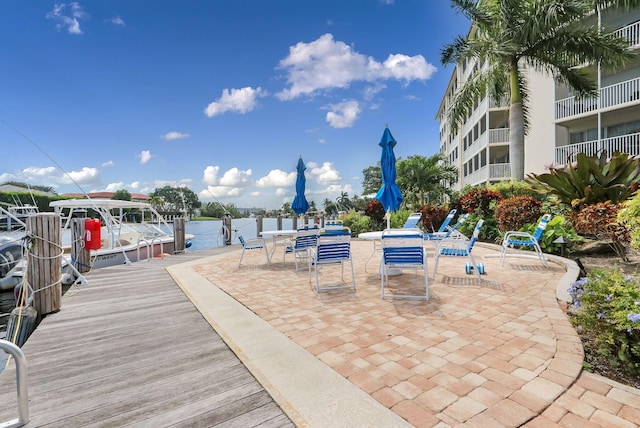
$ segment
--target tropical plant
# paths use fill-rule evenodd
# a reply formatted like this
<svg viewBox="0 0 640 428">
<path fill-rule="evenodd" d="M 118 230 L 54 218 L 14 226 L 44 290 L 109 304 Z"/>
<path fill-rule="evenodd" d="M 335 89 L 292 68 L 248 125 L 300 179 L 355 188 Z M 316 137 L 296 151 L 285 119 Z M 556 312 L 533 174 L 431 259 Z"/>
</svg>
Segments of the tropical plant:
<svg viewBox="0 0 640 428">
<path fill-rule="evenodd" d="M 373 228 L 380 229 L 384 226 L 385 222 L 385 211 L 381 203 L 377 200 L 374 200 L 369 203 L 365 209 L 365 215 L 371 219 L 371 224 Z"/>
<path fill-rule="evenodd" d="M 576 233 L 571 224 L 563 215 L 556 215 L 548 223 L 544 232 L 539 242 L 539 244 L 543 252 L 554 254 L 563 254 L 565 251 L 562 244 L 553 242 L 558 238 L 565 237 L 570 246 L 574 244 L 578 244 L 584 241 L 584 239 Z M 519 229 L 521 231 L 533 235 L 539 223 L 537 222 L 528 224 Z"/>
<path fill-rule="evenodd" d="M 450 211 L 446 207 L 439 205 L 424 205 L 419 210 L 422 215 L 421 222 L 424 230 L 430 232 L 434 232 L 438 230 L 444 221 Z"/>
<path fill-rule="evenodd" d="M 132 197 L 131 193 L 125 189 L 120 189 L 120 190 L 115 191 L 111 198 L 112 199 L 114 200 L 131 201 Z"/>
<path fill-rule="evenodd" d="M 476 225 L 479 219 L 483 218 L 484 222 L 479 234 L 479 240 L 487 242 L 497 242 L 501 235 L 497 224 L 497 220 L 491 216 L 484 216 L 477 214 L 470 214 L 464 223 L 460 224 L 457 230 L 465 236 L 470 237 L 473 233 Z"/>
<path fill-rule="evenodd" d="M 406 203 L 415 208 L 420 207 L 428 203 L 440 202 L 444 195 L 451 195 L 451 190 L 449 184 L 457 181 L 458 171 L 456 167 L 448 163 L 445 156 L 439 152 L 427 158 L 427 157 L 416 155 L 398 161 L 396 166 L 397 172 L 397 183 L 402 193 Z"/>
<path fill-rule="evenodd" d="M 499 201 L 495 208 L 495 218 L 497 219 L 499 228 L 502 232 L 518 230 L 522 227 L 527 224 L 536 222 L 542 215 L 542 203 L 531 196 L 527 195 L 515 196 Z"/>
<path fill-rule="evenodd" d="M 625 201 L 637 190 L 640 182 L 640 158 L 630 158 L 628 154 L 622 154 L 616 151 L 609 160 L 604 153 L 597 157 L 579 153 L 576 164 L 569 164 L 562 168 L 552 169 L 548 173 L 527 175 L 527 181 L 537 192 L 555 195 L 560 203 L 568 205 L 576 214 L 583 206 L 608 201 L 615 204 Z"/>
<path fill-rule="evenodd" d="M 595 269 L 586 277 L 580 279 L 572 284 L 569 293 L 573 299 L 570 319 L 579 333 L 596 346 L 598 354 L 607 357 L 614 365 L 623 367 L 636 375 L 640 375 L 640 285 L 634 276 L 627 275 L 619 268 L 608 269 Z"/>
<path fill-rule="evenodd" d="M 157 188 L 149 195 L 152 199 L 155 195 L 161 198 L 163 202 L 162 206 L 160 207 L 162 212 L 173 213 L 183 213 L 188 215 L 192 215 L 196 209 L 200 208 L 201 204 L 196 194 L 192 190 L 187 187 L 178 187 L 166 186 L 162 188 Z"/>
<path fill-rule="evenodd" d="M 628 230 L 617 221 L 618 213 L 620 206 L 607 201 L 583 206 L 576 216 L 574 222 L 574 228 L 578 233 L 594 235 L 600 240 L 605 242 L 609 242 L 611 247 L 618 256 L 624 261 L 629 261 L 627 254 L 627 244 L 630 240 Z"/>
<path fill-rule="evenodd" d="M 488 189 L 484 187 L 476 187 L 470 189 L 467 193 L 462 195 L 459 201 L 463 212 L 479 214 L 484 217 L 492 217 L 496 203 L 501 199 L 500 193 Z"/>
<path fill-rule="evenodd" d="M 640 192 L 637 192 L 633 198 L 624 202 L 623 207 L 618 213 L 618 222 L 622 225 L 629 231 L 631 240 L 630 243 L 633 248 L 640 251 Z"/>
<path fill-rule="evenodd" d="M 597 97 L 597 84 L 586 68 L 578 65 L 600 63 L 603 69 L 620 67 L 635 55 L 628 47 L 627 41 L 595 26 L 585 26 L 583 20 L 594 12 L 596 6 L 630 4 L 638 1 L 572 0 L 452 0 L 452 6 L 467 17 L 472 22 L 472 30 L 467 37 L 460 36 L 441 50 L 442 65 L 467 63 L 476 64 L 476 69 L 455 93 L 446 112 L 448 120 L 455 132 L 473 108 L 474 103 L 488 95 L 494 100 L 501 100 L 510 94 L 509 125 L 511 177 L 520 180 L 524 179 L 524 139 L 527 129 L 527 111 L 528 87 L 525 74 L 528 69 L 553 75 L 556 80 L 565 84 L 580 97 Z"/>
<path fill-rule="evenodd" d="M 374 166 L 370 166 L 366 168 L 362 171 L 363 175 L 363 179 L 362 184 L 363 192 L 362 190 L 363 195 L 375 195 L 382 186 L 382 175 L 380 161 Z"/>
<path fill-rule="evenodd" d="M 517 181 L 512 179 L 507 181 L 500 181 L 496 183 L 488 185 L 487 188 L 490 190 L 498 192 L 505 199 L 510 198 L 516 196 L 520 196 L 527 195 L 539 197 L 538 193 L 532 189 L 531 185 L 524 181 Z"/>
</svg>

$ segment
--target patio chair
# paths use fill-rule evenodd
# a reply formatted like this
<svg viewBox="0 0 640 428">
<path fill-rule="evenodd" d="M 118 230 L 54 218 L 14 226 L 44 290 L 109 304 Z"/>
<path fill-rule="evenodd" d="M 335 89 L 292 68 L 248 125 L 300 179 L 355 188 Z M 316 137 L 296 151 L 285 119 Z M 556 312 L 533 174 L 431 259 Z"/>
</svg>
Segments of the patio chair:
<svg viewBox="0 0 640 428">
<path fill-rule="evenodd" d="M 296 268 L 296 272 L 298 269 L 298 261 L 308 261 L 309 253 L 309 249 L 315 247 L 316 245 L 319 229 L 317 228 L 302 228 L 297 231 L 290 243 L 291 244 L 284 247 L 283 266 L 285 265 L 286 259 L 286 255 L 291 253 L 293 255 Z"/>
<path fill-rule="evenodd" d="M 506 232 L 502 242 L 501 261 L 501 265 L 502 267 L 509 248 L 533 248 L 536 253 L 536 257 L 543 263 L 545 267 L 548 267 L 547 259 L 541 249 L 539 244 L 548 223 L 552 219 L 552 214 L 544 214 L 540 220 L 536 229 L 532 235 L 526 232 L 514 231 L 510 231 Z M 520 255 L 519 253 L 518 257 L 531 257 L 527 255 Z M 515 256 L 513 253 L 511 256 Z"/>
<path fill-rule="evenodd" d="M 467 257 L 471 265 L 469 266 L 476 266 L 474 259 L 471 253 L 474 245 L 478 238 L 484 220 L 480 219 L 476 225 L 471 239 L 456 237 L 451 237 L 441 240 L 436 248 L 434 272 L 434 281 L 437 270 L 439 259 L 441 257 Z M 474 269 L 478 278 L 480 279 L 480 269 Z"/>
<path fill-rule="evenodd" d="M 342 229 L 321 229 L 317 239 L 316 247 L 310 249 L 309 268 L 309 280 L 311 283 L 311 271 L 315 269 L 316 285 L 316 292 L 328 290 L 350 288 L 355 290 L 355 276 L 350 245 L 351 233 L 350 229 L 346 227 Z M 326 287 L 320 287 L 318 271 L 320 267 L 335 265 L 341 265 L 341 279 L 344 284 L 344 265 L 348 261 L 351 266 L 352 281 L 351 285 L 335 285 Z"/>
<path fill-rule="evenodd" d="M 269 267 L 271 264 L 270 258 L 266 243 L 264 238 L 255 238 L 247 240 L 246 241 L 242 235 L 237 235 L 238 239 L 243 247 L 240 259 L 238 265 L 240 268 L 245 252 L 245 251 L 258 250 L 264 250 L 267 260 Z"/>
<path fill-rule="evenodd" d="M 457 212 L 457 209 L 452 209 L 448 214 L 441 225 L 437 231 L 429 233 L 429 235 L 433 235 L 440 234 L 444 236 L 448 230 L 449 225 L 455 216 Z"/>
<path fill-rule="evenodd" d="M 402 228 L 410 229 L 417 228 L 420 221 L 422 217 L 422 213 L 418 212 L 410 214 L 405 223 Z"/>
<path fill-rule="evenodd" d="M 423 247 L 423 240 L 422 233 L 418 228 L 413 229 L 388 229 L 382 232 L 382 250 L 381 283 L 381 295 L 383 299 L 388 296 L 394 298 L 422 299 L 429 300 L 428 283 L 428 273 L 426 253 Z M 418 270 L 422 269 L 424 274 L 424 281 L 425 293 L 420 295 L 402 294 L 385 295 L 385 289 L 389 284 L 389 275 L 390 269 L 404 270 L 409 269 Z"/>
<path fill-rule="evenodd" d="M 425 241 L 429 241 L 436 245 L 443 239 L 448 238 L 453 235 L 455 237 L 465 239 L 467 238 L 458 231 L 459 226 L 465 222 L 470 215 L 467 212 L 459 217 L 458 221 L 451 227 L 445 226 L 445 230 L 439 230 L 436 232 L 430 233 L 426 233 L 423 235 Z"/>
</svg>

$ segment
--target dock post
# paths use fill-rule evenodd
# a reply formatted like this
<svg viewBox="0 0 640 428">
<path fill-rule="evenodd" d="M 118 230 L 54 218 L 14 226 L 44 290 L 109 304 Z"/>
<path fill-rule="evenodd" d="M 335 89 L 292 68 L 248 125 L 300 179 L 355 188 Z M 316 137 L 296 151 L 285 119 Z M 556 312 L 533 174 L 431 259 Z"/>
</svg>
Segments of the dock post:
<svg viewBox="0 0 640 428">
<path fill-rule="evenodd" d="M 225 245 L 231 245 L 232 241 L 232 226 L 231 222 L 232 218 L 230 214 L 228 212 L 224 214 L 223 219 L 223 226 L 225 231 L 229 231 L 229 234 L 225 233 Z"/>
<path fill-rule="evenodd" d="M 185 232 L 185 221 L 184 217 L 178 217 L 174 219 L 173 223 L 174 241 L 174 253 L 183 253 L 186 251 Z"/>
<path fill-rule="evenodd" d="M 61 217 L 53 213 L 42 213 L 27 217 L 27 230 L 32 239 L 30 250 L 27 255 L 27 280 L 33 290 L 33 305 L 40 317 L 60 310 L 62 291 L 61 281 L 62 277 L 61 266 L 62 253 L 61 240 Z"/>
<path fill-rule="evenodd" d="M 277 225 L 276 229 L 278 230 L 282 230 L 282 218 L 283 218 L 281 214 L 278 214 L 277 219 Z"/>
<path fill-rule="evenodd" d="M 297 222 L 298 224 L 298 219 L 297 215 L 292 218 L 292 229 L 297 230 L 298 227 Z"/>
<path fill-rule="evenodd" d="M 91 270 L 90 257 L 90 250 L 87 249 L 84 244 L 85 228 L 85 218 L 72 218 L 71 254 L 71 262 L 80 273 L 85 273 Z"/>
<path fill-rule="evenodd" d="M 256 227 L 257 227 L 256 231 L 256 235 L 257 237 L 261 237 L 261 234 L 263 230 L 263 215 L 259 215 L 257 216 L 256 217 Z"/>
</svg>

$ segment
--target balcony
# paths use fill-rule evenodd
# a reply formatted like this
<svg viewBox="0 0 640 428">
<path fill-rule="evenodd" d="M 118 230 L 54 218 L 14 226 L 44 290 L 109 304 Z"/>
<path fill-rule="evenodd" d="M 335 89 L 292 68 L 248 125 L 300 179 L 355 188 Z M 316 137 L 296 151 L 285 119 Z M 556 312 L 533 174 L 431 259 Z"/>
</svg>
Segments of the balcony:
<svg viewBox="0 0 640 428">
<path fill-rule="evenodd" d="M 636 78 L 616 84 L 604 87 L 599 90 L 600 102 L 601 109 L 608 109 L 630 103 L 638 103 L 640 99 L 640 78 Z M 597 98 L 576 99 L 576 97 L 570 97 L 555 102 L 555 119 L 559 120 L 595 111 L 598 107 L 598 102 Z"/>
<path fill-rule="evenodd" d="M 493 181 L 505 179 L 510 179 L 510 164 L 506 163 L 507 164 L 488 164 L 469 174 L 463 178 L 463 185 L 477 185 L 485 183 L 489 181 Z"/>
<path fill-rule="evenodd" d="M 584 153 L 588 156 L 596 156 L 604 152 L 610 155 L 617 151 L 628 154 L 632 156 L 640 156 L 640 132 L 632 134 L 592 141 L 556 147 L 555 152 L 555 164 L 562 165 L 567 163 L 576 161 L 576 157 L 578 153 Z"/>
<path fill-rule="evenodd" d="M 499 129 L 489 129 L 489 144 L 500 143 L 509 143 L 509 136 L 510 128 L 501 128 Z"/>
</svg>

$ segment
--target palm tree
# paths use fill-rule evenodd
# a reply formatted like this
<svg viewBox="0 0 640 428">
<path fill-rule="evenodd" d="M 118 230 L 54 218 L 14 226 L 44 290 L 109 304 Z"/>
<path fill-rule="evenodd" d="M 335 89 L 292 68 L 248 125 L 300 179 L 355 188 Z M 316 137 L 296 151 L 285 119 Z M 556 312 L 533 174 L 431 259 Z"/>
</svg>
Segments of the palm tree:
<svg viewBox="0 0 640 428">
<path fill-rule="evenodd" d="M 450 192 L 448 184 L 457 180 L 458 172 L 456 167 L 446 162 L 446 158 L 443 154 L 438 153 L 427 158 L 423 156 L 416 155 L 397 161 L 397 183 L 401 190 L 406 202 L 412 204 L 414 209 L 419 208 L 433 200 L 439 201 L 444 194 Z"/>
<path fill-rule="evenodd" d="M 639 0 L 452 0 L 452 6 L 469 18 L 472 24 L 472 30 L 467 38 L 458 36 L 453 43 L 446 45 L 441 52 L 442 64 L 456 64 L 471 60 L 478 65 L 476 72 L 459 88 L 447 112 L 447 117 L 454 131 L 460 126 L 468 112 L 472 109 L 475 101 L 488 95 L 495 100 L 502 100 L 509 93 L 510 151 L 511 176 L 517 180 L 524 180 L 524 139 L 527 128 L 527 107 L 528 89 L 524 71 L 528 69 L 553 75 L 556 80 L 567 85 L 580 97 L 597 97 L 597 84 L 582 65 L 599 62 L 603 68 L 618 68 L 634 56 L 625 40 L 594 26 L 586 27 L 583 21 L 597 8 L 613 6 L 633 7 L 640 4 Z"/>
</svg>

